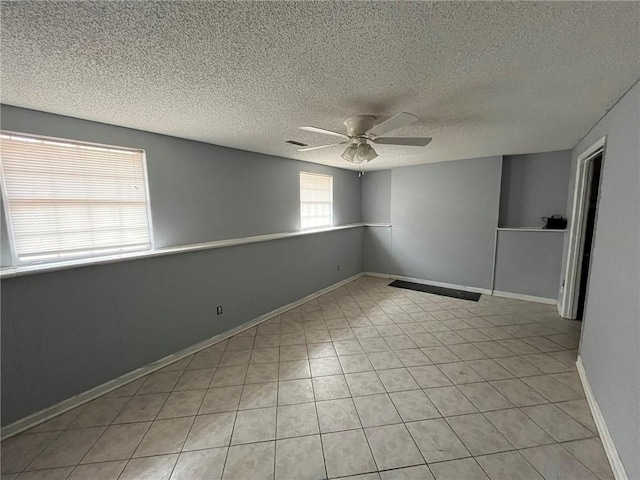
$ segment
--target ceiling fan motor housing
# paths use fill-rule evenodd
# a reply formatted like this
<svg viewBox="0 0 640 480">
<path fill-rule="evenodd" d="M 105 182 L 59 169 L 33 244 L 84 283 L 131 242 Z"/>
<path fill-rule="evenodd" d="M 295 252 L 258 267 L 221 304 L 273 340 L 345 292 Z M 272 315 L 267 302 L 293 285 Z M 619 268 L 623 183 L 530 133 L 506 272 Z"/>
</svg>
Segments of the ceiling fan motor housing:
<svg viewBox="0 0 640 480">
<path fill-rule="evenodd" d="M 349 137 L 355 137 L 364 136 L 368 130 L 369 130 L 374 126 L 376 121 L 376 117 L 368 115 L 357 115 L 347 118 L 344 122 Z"/>
</svg>

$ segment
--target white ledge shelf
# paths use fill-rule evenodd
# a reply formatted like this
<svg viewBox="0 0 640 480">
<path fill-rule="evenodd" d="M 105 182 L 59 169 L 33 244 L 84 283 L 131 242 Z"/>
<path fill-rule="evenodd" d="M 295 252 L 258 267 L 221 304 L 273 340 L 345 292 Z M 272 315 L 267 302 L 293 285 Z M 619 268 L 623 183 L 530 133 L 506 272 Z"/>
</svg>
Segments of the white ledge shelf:
<svg viewBox="0 0 640 480">
<path fill-rule="evenodd" d="M 559 232 L 563 233 L 566 232 L 566 229 L 546 229 L 539 227 L 497 227 L 497 231 L 513 231 L 536 232 Z"/>
<path fill-rule="evenodd" d="M 69 269 L 92 265 L 106 264 L 152 257 L 236 246 L 315 234 L 369 226 L 391 226 L 384 224 L 356 223 L 323 228 L 308 229 L 290 232 L 282 232 L 255 236 L 236 238 L 179 246 L 158 248 L 153 250 L 100 257 L 88 258 L 44 264 L 37 264 L 7 267 L 0 269 L 0 278 L 8 278 Z"/>
</svg>

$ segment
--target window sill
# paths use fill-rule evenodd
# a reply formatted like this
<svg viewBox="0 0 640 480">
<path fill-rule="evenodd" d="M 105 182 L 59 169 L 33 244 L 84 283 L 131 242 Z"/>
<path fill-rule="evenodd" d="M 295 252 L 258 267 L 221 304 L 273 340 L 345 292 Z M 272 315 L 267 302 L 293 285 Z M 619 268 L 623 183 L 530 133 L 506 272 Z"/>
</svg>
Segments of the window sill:
<svg viewBox="0 0 640 480">
<path fill-rule="evenodd" d="M 181 246 L 160 248 L 154 250 L 107 256 L 80 259 L 43 264 L 39 264 L 5 267 L 0 270 L 0 278 L 7 278 L 76 268 L 91 265 L 105 264 L 152 257 L 228 247 L 295 237 L 368 226 L 386 226 L 383 224 L 354 223 L 345 225 L 307 229 L 303 230 L 229 239 Z"/>
</svg>

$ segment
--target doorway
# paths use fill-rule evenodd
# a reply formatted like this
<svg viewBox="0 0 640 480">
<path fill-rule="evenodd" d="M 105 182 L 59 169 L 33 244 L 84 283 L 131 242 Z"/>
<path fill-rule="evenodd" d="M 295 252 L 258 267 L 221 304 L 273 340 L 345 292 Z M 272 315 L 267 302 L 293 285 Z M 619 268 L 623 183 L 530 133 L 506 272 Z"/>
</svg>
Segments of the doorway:
<svg viewBox="0 0 640 480">
<path fill-rule="evenodd" d="M 602 152 L 599 152 L 591 161 L 589 176 L 589 185 L 585 215 L 585 224 L 583 234 L 583 239 L 582 254 L 580 270 L 577 306 L 575 319 L 582 321 L 586 299 L 587 285 L 595 230 L 595 226 L 602 162 Z"/>
<path fill-rule="evenodd" d="M 592 256 L 594 244 L 594 236 L 597 220 L 597 211 L 606 137 L 603 137 L 578 157 L 569 240 L 568 252 L 561 301 L 559 311 L 563 318 L 583 320 L 588 287 L 589 272 L 592 262 Z"/>
</svg>

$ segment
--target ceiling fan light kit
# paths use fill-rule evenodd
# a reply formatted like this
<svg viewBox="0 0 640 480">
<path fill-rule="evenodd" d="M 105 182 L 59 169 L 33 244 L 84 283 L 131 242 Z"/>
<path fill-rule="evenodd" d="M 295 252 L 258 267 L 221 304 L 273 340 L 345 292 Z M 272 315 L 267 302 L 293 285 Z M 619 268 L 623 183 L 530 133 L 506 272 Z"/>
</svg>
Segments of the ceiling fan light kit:
<svg viewBox="0 0 640 480">
<path fill-rule="evenodd" d="M 300 149 L 297 151 L 308 151 L 340 145 L 348 144 L 341 156 L 345 160 L 355 164 L 363 164 L 376 158 L 378 154 L 368 142 L 390 145 L 425 147 L 432 139 L 427 137 L 400 138 L 379 136 L 415 122 L 419 119 L 414 115 L 405 112 L 401 112 L 376 125 L 376 117 L 368 115 L 357 115 L 347 118 L 344 122 L 347 132 L 346 134 L 311 126 L 300 127 L 302 130 L 341 137 L 347 140 L 337 143 Z"/>
</svg>

